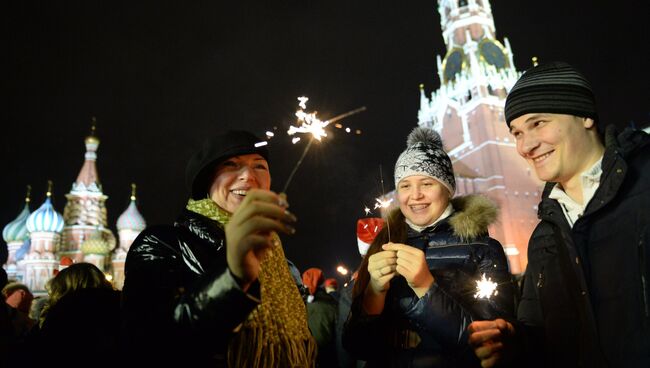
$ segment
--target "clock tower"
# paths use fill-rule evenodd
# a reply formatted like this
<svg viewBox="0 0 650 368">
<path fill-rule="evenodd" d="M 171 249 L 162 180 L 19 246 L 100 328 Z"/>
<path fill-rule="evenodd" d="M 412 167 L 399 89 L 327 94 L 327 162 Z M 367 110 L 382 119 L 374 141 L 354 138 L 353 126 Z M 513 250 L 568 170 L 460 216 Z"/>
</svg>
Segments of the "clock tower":
<svg viewBox="0 0 650 368">
<path fill-rule="evenodd" d="M 438 9 L 441 19 L 442 34 L 447 48 L 444 58 L 437 56 L 437 66 L 440 88 L 427 97 L 421 84 L 421 99 L 418 121 L 418 125 L 432 128 L 441 134 L 455 169 L 458 195 L 481 193 L 493 199 L 500 207 L 500 217 L 498 223 L 490 228 L 491 235 L 502 243 L 508 258 L 512 273 L 517 274 L 524 272 L 527 262 L 527 242 L 537 222 L 537 205 L 540 199 L 542 185 L 523 158 L 517 154 L 514 140 L 509 133 L 503 111 L 506 96 L 521 74 L 514 68 L 512 51 L 507 39 L 502 43 L 497 39 L 491 7 L 488 0 L 438 0 Z"/>
</svg>

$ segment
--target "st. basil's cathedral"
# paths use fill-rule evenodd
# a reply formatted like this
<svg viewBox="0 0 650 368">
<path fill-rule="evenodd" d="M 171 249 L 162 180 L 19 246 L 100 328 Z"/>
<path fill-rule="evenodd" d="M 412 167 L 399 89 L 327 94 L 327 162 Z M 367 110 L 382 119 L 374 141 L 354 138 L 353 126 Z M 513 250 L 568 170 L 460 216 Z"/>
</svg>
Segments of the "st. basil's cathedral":
<svg viewBox="0 0 650 368">
<path fill-rule="evenodd" d="M 48 188 L 45 200 L 34 212 L 30 212 L 30 192 L 29 188 L 22 210 L 15 219 L 4 227 L 2 235 L 8 249 L 8 260 L 4 266 L 9 278 L 25 284 L 36 295 L 46 295 L 46 284 L 60 268 L 75 262 L 87 262 L 95 265 L 106 274 L 116 288 L 121 289 L 124 281 L 124 265 L 128 249 L 139 233 L 146 227 L 146 222 L 136 207 L 136 191 L 133 183 L 129 206 L 119 217 L 116 224 L 118 232 L 117 238 L 109 228 L 105 203 L 108 198 L 103 192 L 96 167 L 97 153 L 100 141 L 96 135 L 93 122 L 92 133 L 84 140 L 86 151 L 83 163 L 76 180 L 66 197 L 67 201 L 62 214 L 56 210 L 52 200 L 52 183 L 48 181 Z"/>
</svg>

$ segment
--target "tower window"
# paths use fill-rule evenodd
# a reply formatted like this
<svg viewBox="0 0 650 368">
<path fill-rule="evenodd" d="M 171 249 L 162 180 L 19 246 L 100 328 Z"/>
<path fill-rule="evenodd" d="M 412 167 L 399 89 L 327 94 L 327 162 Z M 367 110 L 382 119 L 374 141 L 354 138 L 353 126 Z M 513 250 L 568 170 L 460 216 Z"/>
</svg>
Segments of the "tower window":
<svg viewBox="0 0 650 368">
<path fill-rule="evenodd" d="M 459 0 L 458 5 L 460 7 L 464 7 L 468 5 L 468 1 L 466 0 Z"/>
</svg>

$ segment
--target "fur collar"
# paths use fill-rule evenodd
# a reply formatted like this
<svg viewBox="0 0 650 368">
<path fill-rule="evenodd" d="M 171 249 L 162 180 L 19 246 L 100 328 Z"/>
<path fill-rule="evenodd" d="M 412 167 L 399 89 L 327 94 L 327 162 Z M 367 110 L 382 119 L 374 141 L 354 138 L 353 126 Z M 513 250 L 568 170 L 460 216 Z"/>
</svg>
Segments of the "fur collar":
<svg viewBox="0 0 650 368">
<path fill-rule="evenodd" d="M 497 205 L 490 199 L 481 195 L 468 195 L 466 196 L 456 197 L 451 200 L 452 205 L 455 211 L 449 219 L 449 223 L 455 235 L 464 240 L 475 238 L 487 234 L 487 227 L 496 221 L 499 211 Z"/>
</svg>

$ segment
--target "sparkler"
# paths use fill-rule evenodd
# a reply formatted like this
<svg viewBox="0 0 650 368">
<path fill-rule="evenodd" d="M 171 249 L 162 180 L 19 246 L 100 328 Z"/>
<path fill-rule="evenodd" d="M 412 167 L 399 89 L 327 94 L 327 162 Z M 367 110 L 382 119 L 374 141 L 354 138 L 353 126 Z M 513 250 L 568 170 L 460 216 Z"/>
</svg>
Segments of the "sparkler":
<svg viewBox="0 0 650 368">
<path fill-rule="evenodd" d="M 389 208 L 389 207 L 393 200 L 393 198 L 391 198 L 387 200 L 383 200 L 380 198 L 375 198 L 376 202 L 374 206 L 374 209 L 381 208 Z"/>
<path fill-rule="evenodd" d="M 496 296 L 498 293 L 497 287 L 499 285 L 491 280 L 491 278 L 486 278 L 485 274 L 483 274 L 481 279 L 476 281 L 476 292 L 474 296 L 477 299 L 490 299 L 491 296 Z"/>
<path fill-rule="evenodd" d="M 298 133 L 311 135 L 310 139 L 296 164 L 293 168 L 281 192 L 286 193 L 287 189 L 295 174 L 309 150 L 315 139 L 321 141 L 323 137 L 327 136 L 325 129 L 329 124 L 355 114 L 366 110 L 365 106 L 350 111 L 325 121 L 318 119 L 315 112 L 309 113 L 305 112 L 306 108 L 306 104 L 309 98 L 304 96 L 298 97 L 300 109 L 295 114 L 298 121 L 298 126 L 290 126 L 287 135 L 294 135 Z M 300 137 L 294 137 L 291 142 L 295 144 L 300 141 Z M 357 130 L 357 134 L 360 134 L 360 130 Z"/>
<path fill-rule="evenodd" d="M 392 197 L 391 199 L 386 201 L 386 200 L 383 201 L 378 198 L 376 199 L 380 208 L 388 208 L 391 202 L 392 202 Z M 388 239 L 389 244 L 391 242 L 390 229 L 390 221 L 389 214 L 387 214 L 387 218 L 385 222 L 387 227 Z M 385 193 L 384 188 L 384 184 L 382 167 L 383 166 L 379 165 L 380 176 L 380 180 L 382 193 Z M 377 208 L 377 204 L 376 203 L 375 208 Z"/>
</svg>

